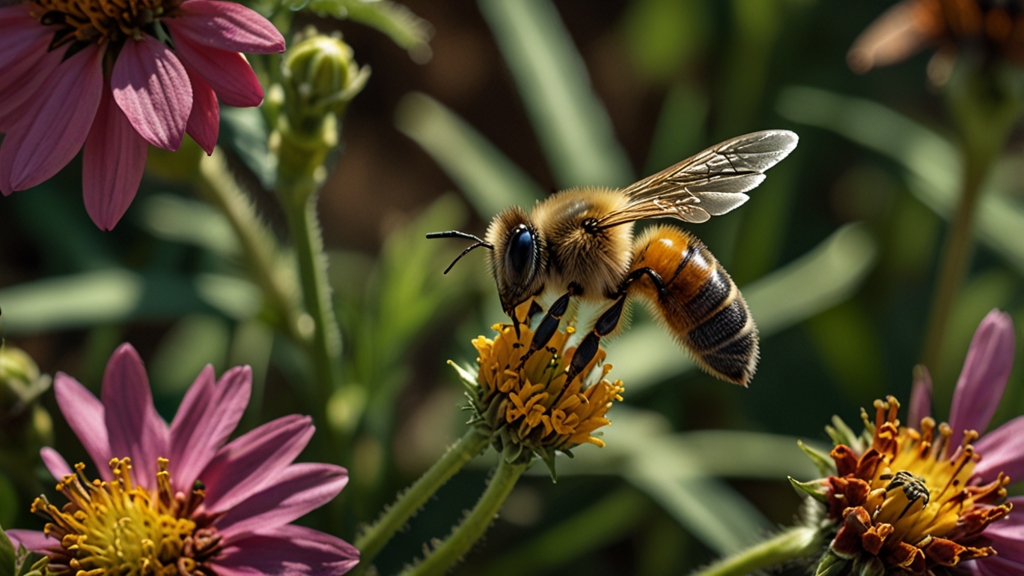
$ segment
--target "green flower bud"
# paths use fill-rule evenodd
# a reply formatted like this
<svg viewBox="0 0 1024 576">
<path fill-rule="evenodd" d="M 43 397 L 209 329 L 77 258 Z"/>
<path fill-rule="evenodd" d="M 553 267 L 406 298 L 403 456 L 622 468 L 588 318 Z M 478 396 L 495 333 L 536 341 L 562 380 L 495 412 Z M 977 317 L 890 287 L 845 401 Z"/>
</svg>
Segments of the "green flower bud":
<svg viewBox="0 0 1024 576">
<path fill-rule="evenodd" d="M 0 442 L 5 446 L 23 450 L 28 454 L 35 454 L 39 447 L 52 442 L 52 420 L 44 408 L 36 403 L 38 397 L 50 388 L 51 378 L 47 375 L 40 374 L 39 368 L 32 358 L 21 349 L 9 346 L 0 345 Z"/>
<path fill-rule="evenodd" d="M 292 129 L 307 133 L 316 133 L 327 115 L 340 116 L 354 96 L 364 87 L 369 76 L 369 66 L 359 67 L 353 57 L 352 49 L 342 41 L 339 35 L 323 35 L 307 28 L 304 39 L 287 52 L 283 63 L 282 74 L 282 84 L 285 94 L 285 110 Z"/>
</svg>

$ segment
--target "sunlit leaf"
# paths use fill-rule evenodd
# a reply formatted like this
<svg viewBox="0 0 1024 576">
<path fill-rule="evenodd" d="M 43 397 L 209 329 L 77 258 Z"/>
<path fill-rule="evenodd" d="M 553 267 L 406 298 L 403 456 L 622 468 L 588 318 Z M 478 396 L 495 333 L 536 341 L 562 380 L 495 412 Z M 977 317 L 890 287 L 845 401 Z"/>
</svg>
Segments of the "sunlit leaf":
<svg viewBox="0 0 1024 576">
<path fill-rule="evenodd" d="M 859 225 L 848 225 L 838 230 L 807 254 L 748 286 L 741 288 L 762 338 L 793 326 L 849 298 L 861 283 L 875 261 L 876 245 L 866 229 Z M 675 347 L 667 344 L 671 338 L 662 328 L 650 322 L 631 328 L 622 337 L 609 343 L 609 358 L 634 358 L 642 361 L 616 363 L 614 375 L 626 382 L 631 393 L 694 368 L 693 363 Z"/>
<path fill-rule="evenodd" d="M 422 93 L 412 93 L 403 98 L 396 111 L 396 124 L 399 130 L 417 142 L 455 182 L 483 220 L 488 220 L 501 210 L 511 205 L 529 207 L 545 196 L 539 186 L 483 136 L 444 105 Z"/>
<path fill-rule="evenodd" d="M 911 193 L 924 204 L 944 218 L 949 219 L 956 209 L 961 181 L 962 161 L 954 144 L 939 134 L 882 105 L 865 99 L 843 96 L 820 89 L 804 87 L 790 87 L 781 94 L 778 104 L 779 113 L 793 121 L 828 129 L 894 160 L 905 168 Z M 1024 208 L 994 190 L 994 182 L 988 182 L 979 204 L 974 232 L 979 240 L 1002 255 L 1019 272 L 1024 272 L 1024 225 Z"/>
<path fill-rule="evenodd" d="M 431 52 L 428 43 L 433 33 L 433 27 L 426 21 L 416 15 L 404 5 L 387 0 L 286 0 L 285 5 L 295 10 L 305 8 L 319 15 L 352 20 L 376 29 L 390 37 L 392 41 L 409 52 L 411 58 L 417 62 L 425 62 L 431 58 Z"/>
<path fill-rule="evenodd" d="M 237 256 L 240 252 L 240 247 L 236 236 L 224 216 L 209 204 L 169 194 L 154 194 L 143 199 L 141 209 L 141 222 L 155 236 L 171 241 L 192 244 L 224 256 Z"/>
<path fill-rule="evenodd" d="M 632 181 L 632 171 L 628 158 L 616 139 L 608 113 L 593 92 L 585 65 L 553 4 L 547 0 L 480 0 L 479 5 L 494 34 L 499 46 L 517 84 L 519 93 L 560 187 L 588 185 L 622 186 Z"/>
<path fill-rule="evenodd" d="M 126 322 L 130 320 L 175 318 L 185 313 L 210 309 L 198 299 L 192 283 L 188 278 L 163 274 L 142 275 L 123 269 L 114 268 L 68 276 L 54 277 L 16 285 L 0 290 L 0 305 L 4 310 L 4 333 L 11 336 Z"/>
</svg>

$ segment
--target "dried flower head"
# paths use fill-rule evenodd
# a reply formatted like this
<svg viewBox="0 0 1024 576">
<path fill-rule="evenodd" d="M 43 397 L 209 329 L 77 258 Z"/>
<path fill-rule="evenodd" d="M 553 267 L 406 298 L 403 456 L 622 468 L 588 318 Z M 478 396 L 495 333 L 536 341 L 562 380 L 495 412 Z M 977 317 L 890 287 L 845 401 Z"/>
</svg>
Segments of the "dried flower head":
<svg viewBox="0 0 1024 576">
<path fill-rule="evenodd" d="M 847 56 L 849 66 L 857 73 L 864 73 L 875 67 L 897 63 L 928 47 L 938 48 L 937 56 L 929 66 L 929 72 L 933 79 L 948 71 L 952 54 L 965 50 L 978 50 L 987 59 L 1004 59 L 1019 65 L 1024 65 L 1024 3 L 1020 0 L 903 0 L 878 17 L 855 41 Z"/>
</svg>

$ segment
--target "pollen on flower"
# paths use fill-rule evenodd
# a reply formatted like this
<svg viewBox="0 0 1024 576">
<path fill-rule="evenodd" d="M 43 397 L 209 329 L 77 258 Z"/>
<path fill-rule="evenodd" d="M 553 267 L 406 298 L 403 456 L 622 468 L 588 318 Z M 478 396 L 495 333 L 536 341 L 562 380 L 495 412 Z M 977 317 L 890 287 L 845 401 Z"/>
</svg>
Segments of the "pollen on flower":
<svg viewBox="0 0 1024 576">
<path fill-rule="evenodd" d="M 558 331 L 544 347 L 528 357 L 524 363 L 534 332 L 523 326 L 518 337 L 511 324 L 500 324 L 493 327 L 499 334 L 493 339 L 480 336 L 472 342 L 479 354 L 477 379 L 478 389 L 472 402 L 478 415 L 477 422 L 490 430 L 496 446 L 508 457 L 529 456 L 532 451 L 549 461 L 555 450 L 566 451 L 585 442 L 604 447 L 604 442 L 592 433 L 611 422 L 605 416 L 613 402 L 622 400 L 622 381 L 610 381 L 606 378 L 613 366 L 604 363 L 605 351 L 601 350 L 579 376 L 567 383 L 567 370 L 576 348 L 568 345 L 574 327 Z"/>
<path fill-rule="evenodd" d="M 42 496 L 33 501 L 32 511 L 48 519 L 44 532 L 60 543 L 49 552 L 49 572 L 57 575 L 106 576 L 195 574 L 213 576 L 205 561 L 220 550 L 220 538 L 215 529 L 200 527 L 192 516 L 205 497 L 203 491 L 197 488 L 187 495 L 173 492 L 165 458 L 158 459 L 159 469 L 156 475 L 157 490 L 153 493 L 133 483 L 130 459 L 114 459 L 109 463 L 114 479 L 109 481 L 89 480 L 84 473 L 84 464 L 76 464 L 76 474 L 64 477 L 56 487 L 70 500 L 60 509 Z"/>
<path fill-rule="evenodd" d="M 984 485 L 969 485 L 970 480 L 980 456 L 971 444 L 977 437 L 976 432 L 967 432 L 961 446 L 950 446 L 952 431 L 947 424 L 937 425 L 932 418 L 923 418 L 918 429 L 901 426 L 896 416 L 900 404 L 891 396 L 885 401 L 876 401 L 874 423 L 865 416 L 865 423 L 872 434 L 872 444 L 861 454 L 841 443 L 830 452 L 838 472 L 824 481 L 830 516 L 842 524 L 830 546 L 830 551 L 843 559 L 865 561 L 865 554 L 874 562 L 881 561 L 885 568 L 913 574 L 930 574 L 936 567 L 953 567 L 965 561 L 997 554 L 982 535 L 987 526 L 1005 517 L 1012 507 L 1005 502 L 1008 477 L 1001 473 L 996 480 Z"/>
<path fill-rule="evenodd" d="M 54 39 L 51 44 L 51 49 L 73 42 L 101 44 L 125 38 L 138 38 L 143 28 L 150 26 L 160 17 L 178 8 L 182 0 L 33 0 L 32 14 L 41 24 L 55 27 Z"/>
</svg>

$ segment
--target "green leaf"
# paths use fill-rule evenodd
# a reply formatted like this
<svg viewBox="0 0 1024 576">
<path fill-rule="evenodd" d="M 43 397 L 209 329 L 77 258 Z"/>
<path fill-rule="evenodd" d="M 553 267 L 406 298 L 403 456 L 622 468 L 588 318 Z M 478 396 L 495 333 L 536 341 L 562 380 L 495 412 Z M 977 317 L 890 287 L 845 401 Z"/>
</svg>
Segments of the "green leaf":
<svg viewBox="0 0 1024 576">
<path fill-rule="evenodd" d="M 40 333 L 57 330 L 92 327 L 96 325 L 121 323 L 136 319 L 156 319 L 175 318 L 190 312 L 209 310 L 198 298 L 191 280 L 185 277 L 154 274 L 141 275 L 124 269 L 114 268 L 78 274 L 51 278 L 14 285 L 0 290 L 0 300 L 3 304 L 5 333 L 11 336 Z"/>
<path fill-rule="evenodd" d="M 419 63 L 424 63 L 430 59 L 431 53 L 428 43 L 433 33 L 433 28 L 428 22 L 417 16 L 404 5 L 386 0 L 289 0 L 284 3 L 294 10 L 304 7 L 319 15 L 352 20 L 373 28 L 387 35 L 396 44 L 409 51 L 410 58 Z"/>
<path fill-rule="evenodd" d="M 810 87 L 791 87 L 782 92 L 778 102 L 779 113 L 790 120 L 830 130 L 896 161 L 905 168 L 909 188 L 914 197 L 947 220 L 953 215 L 959 198 L 963 161 L 955 145 L 939 134 L 886 107 L 868 100 L 840 95 Z M 979 204 L 974 231 L 979 240 L 1000 254 L 1019 272 L 1024 272 L 1024 243 L 1019 241 L 1024 235 L 1024 210 L 1010 198 L 998 193 L 994 177 L 986 186 Z M 1015 160 L 1009 157 L 1001 162 L 1002 166 Z M 1006 168 L 997 165 L 996 173 Z"/>
<path fill-rule="evenodd" d="M 818 565 L 815 571 L 815 576 L 838 576 L 845 573 L 845 570 L 849 561 L 840 557 L 830 550 L 827 550 Z"/>
<path fill-rule="evenodd" d="M 155 194 L 142 199 L 141 220 L 143 226 L 155 236 L 169 241 L 189 244 L 200 247 L 225 257 L 234 257 L 239 255 L 241 251 L 238 240 L 229 223 L 221 213 L 207 203 L 184 198 L 170 194 Z"/>
<path fill-rule="evenodd" d="M 16 558 L 14 546 L 2 528 L 0 528 L 0 576 L 15 576 L 16 570 Z"/>
<path fill-rule="evenodd" d="M 553 4 L 547 0 L 479 0 L 479 6 L 493 33 L 514 78 L 528 114 L 560 187 L 591 185 L 604 186 L 624 186 L 634 179 L 628 158 L 615 137 L 610 117 L 592 90 L 589 76 L 582 58 L 576 49 Z"/>
<path fill-rule="evenodd" d="M 876 243 L 865 228 L 857 223 L 842 227 L 805 255 L 765 277 L 742 289 L 762 339 L 789 328 L 847 299 L 854 293 L 874 264 L 876 255 Z M 667 345 L 671 337 L 660 327 L 650 322 L 633 327 L 608 345 L 608 358 L 644 358 L 643 362 L 616 364 L 613 376 L 624 381 L 630 393 L 676 376 L 694 368 L 692 361 L 681 356 L 675 346 Z"/>
<path fill-rule="evenodd" d="M 257 178 L 264 189 L 273 189 L 276 178 L 277 157 L 268 148 L 269 133 L 265 118 L 259 108 L 238 108 L 225 106 L 221 108 L 221 121 L 222 131 L 219 142 L 228 146 Z"/>
<path fill-rule="evenodd" d="M 429 96 L 415 92 L 407 95 L 400 102 L 396 111 L 395 123 L 399 130 L 418 143 L 452 179 L 473 206 L 481 219 L 487 221 L 500 211 L 511 205 L 529 207 L 545 196 L 540 187 L 484 137 L 449 109 Z"/>
</svg>

